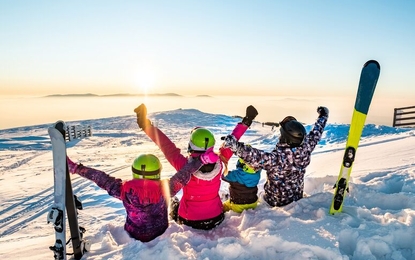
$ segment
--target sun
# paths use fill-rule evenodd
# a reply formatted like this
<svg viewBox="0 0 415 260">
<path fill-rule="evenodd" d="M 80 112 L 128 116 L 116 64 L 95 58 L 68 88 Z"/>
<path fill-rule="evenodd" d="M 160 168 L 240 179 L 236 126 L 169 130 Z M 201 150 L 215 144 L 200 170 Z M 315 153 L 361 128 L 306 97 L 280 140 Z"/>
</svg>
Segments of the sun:
<svg viewBox="0 0 415 260">
<path fill-rule="evenodd" d="M 149 68 L 138 68 L 135 74 L 135 85 L 139 90 L 141 92 L 144 94 L 148 94 L 150 90 L 154 88 L 155 86 L 156 79 L 156 75 L 155 71 Z"/>
</svg>

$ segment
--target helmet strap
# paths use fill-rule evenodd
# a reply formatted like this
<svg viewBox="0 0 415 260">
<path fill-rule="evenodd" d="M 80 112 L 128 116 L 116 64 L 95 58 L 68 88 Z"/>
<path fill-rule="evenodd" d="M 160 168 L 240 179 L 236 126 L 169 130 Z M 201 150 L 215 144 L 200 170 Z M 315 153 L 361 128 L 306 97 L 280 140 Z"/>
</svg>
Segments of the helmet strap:
<svg viewBox="0 0 415 260">
<path fill-rule="evenodd" d="M 206 137 L 205 140 L 205 150 L 207 150 L 207 147 L 209 142 L 209 138 Z"/>
<path fill-rule="evenodd" d="M 160 174 L 150 175 L 144 175 L 133 173 L 133 178 L 136 179 L 143 179 L 158 180 L 160 179 Z"/>
<path fill-rule="evenodd" d="M 160 174 L 161 170 L 159 169 L 158 169 L 154 171 L 150 171 L 138 170 L 133 167 L 132 168 L 132 172 L 135 174 L 146 176 L 151 176 Z"/>
</svg>

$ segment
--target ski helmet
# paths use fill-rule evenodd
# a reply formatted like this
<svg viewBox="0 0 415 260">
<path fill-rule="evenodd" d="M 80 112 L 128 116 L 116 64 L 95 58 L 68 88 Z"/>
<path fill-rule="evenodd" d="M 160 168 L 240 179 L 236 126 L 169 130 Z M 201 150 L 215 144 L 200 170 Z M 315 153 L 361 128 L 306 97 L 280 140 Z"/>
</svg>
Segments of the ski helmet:
<svg viewBox="0 0 415 260">
<path fill-rule="evenodd" d="M 297 147 L 301 145 L 305 139 L 306 133 L 304 126 L 293 117 L 291 116 L 287 116 L 287 117 L 283 119 L 280 123 L 280 132 L 281 134 L 280 139 L 280 143 L 286 143 L 290 145 L 292 147 Z"/>
<path fill-rule="evenodd" d="M 211 131 L 205 128 L 198 127 L 192 130 L 190 140 L 189 139 L 188 152 L 191 153 L 196 152 L 196 153 L 200 152 L 204 152 L 209 148 L 214 146 L 215 144 L 215 140 L 214 136 Z"/>
<path fill-rule="evenodd" d="M 157 157 L 151 154 L 144 154 L 139 156 L 133 161 L 132 168 L 133 178 L 136 179 L 160 179 L 160 174 L 162 167 L 161 163 Z"/>
<path fill-rule="evenodd" d="M 249 165 L 245 163 L 245 161 L 243 159 L 239 158 L 236 165 L 237 168 L 241 168 L 244 172 L 252 174 L 256 173 L 255 172 L 254 168 L 253 168 Z"/>
</svg>

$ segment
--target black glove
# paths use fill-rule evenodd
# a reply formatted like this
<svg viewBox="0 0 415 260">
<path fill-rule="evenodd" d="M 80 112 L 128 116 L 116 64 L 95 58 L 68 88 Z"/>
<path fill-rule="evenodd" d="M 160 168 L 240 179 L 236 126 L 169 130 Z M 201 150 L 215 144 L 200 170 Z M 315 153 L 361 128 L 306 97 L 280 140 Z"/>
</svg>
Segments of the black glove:
<svg viewBox="0 0 415 260">
<path fill-rule="evenodd" d="M 246 108 L 246 116 L 242 119 L 242 123 L 243 123 L 249 127 L 252 123 L 255 118 L 258 114 L 258 111 L 251 105 Z"/>
<path fill-rule="evenodd" d="M 151 121 L 148 119 L 147 118 L 147 109 L 145 105 L 146 104 L 142 104 L 133 110 L 136 114 L 137 118 L 137 123 L 139 127 L 139 128 L 144 129 L 149 125 L 151 125 Z"/>
<path fill-rule="evenodd" d="M 317 109 L 317 111 L 319 115 L 319 117 L 323 117 L 324 116 L 328 117 L 329 112 L 328 108 L 323 106 L 319 106 Z"/>
</svg>

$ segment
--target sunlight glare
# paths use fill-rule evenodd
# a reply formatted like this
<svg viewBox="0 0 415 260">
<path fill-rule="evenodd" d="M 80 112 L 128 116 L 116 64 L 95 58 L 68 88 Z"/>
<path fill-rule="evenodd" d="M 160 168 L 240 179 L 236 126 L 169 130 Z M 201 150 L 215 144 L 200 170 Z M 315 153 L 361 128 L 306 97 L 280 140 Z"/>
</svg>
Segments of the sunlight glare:
<svg viewBox="0 0 415 260">
<path fill-rule="evenodd" d="M 155 85 L 156 78 L 156 74 L 154 70 L 147 68 L 142 67 L 138 69 L 135 75 L 135 85 L 139 90 L 141 92 L 146 95 L 148 94 L 149 90 L 153 89 Z"/>
</svg>

